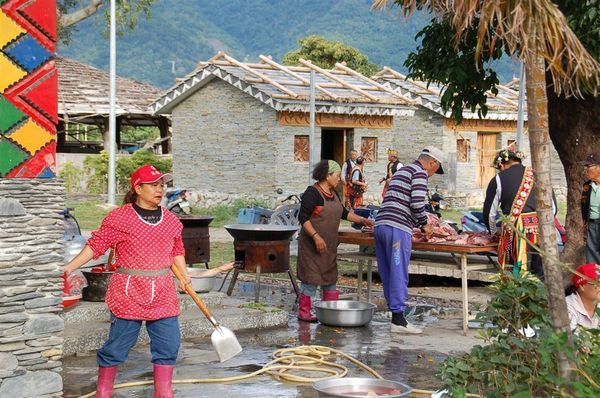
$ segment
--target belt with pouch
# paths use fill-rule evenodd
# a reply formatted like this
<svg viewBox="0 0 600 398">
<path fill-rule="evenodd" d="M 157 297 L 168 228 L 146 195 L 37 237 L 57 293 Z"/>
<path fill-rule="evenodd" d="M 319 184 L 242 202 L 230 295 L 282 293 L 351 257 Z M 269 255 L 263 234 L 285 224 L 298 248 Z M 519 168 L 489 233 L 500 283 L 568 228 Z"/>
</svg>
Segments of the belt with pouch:
<svg viewBox="0 0 600 398">
<path fill-rule="evenodd" d="M 122 274 L 138 276 L 146 276 L 150 277 L 166 275 L 170 272 L 170 267 L 153 270 L 144 270 L 128 268 L 118 267 L 115 272 Z"/>
</svg>

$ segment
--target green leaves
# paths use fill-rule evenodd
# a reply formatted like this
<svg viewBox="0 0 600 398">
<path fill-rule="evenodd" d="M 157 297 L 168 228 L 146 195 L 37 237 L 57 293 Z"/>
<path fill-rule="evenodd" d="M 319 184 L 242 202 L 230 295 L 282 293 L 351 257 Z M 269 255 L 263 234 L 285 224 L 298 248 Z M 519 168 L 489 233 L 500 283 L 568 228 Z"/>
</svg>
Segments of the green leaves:
<svg viewBox="0 0 600 398">
<path fill-rule="evenodd" d="M 478 314 L 477 318 L 482 324 L 491 323 L 497 327 L 484 329 L 481 333 L 487 345 L 473 347 L 469 353 L 456 357 L 451 357 L 442 363 L 438 374 L 453 398 L 463 396 L 466 392 L 479 394 L 487 398 L 524 397 L 592 397 L 598 390 L 594 380 L 600 372 L 600 330 L 584 330 L 575 335 L 575 351 L 569 348 L 566 333 L 557 334 L 553 332 L 548 314 L 548 306 L 545 286 L 536 278 L 528 274 L 519 275 L 504 274 L 491 286 L 495 293 L 487 308 Z M 558 366 L 559 355 L 565 355 L 572 358 L 577 367 L 576 372 L 583 376 L 570 383 L 561 378 Z M 531 326 L 535 331 L 535 336 L 529 338 L 524 335 L 523 327 Z"/>
<path fill-rule="evenodd" d="M 345 62 L 348 67 L 367 76 L 372 76 L 377 72 L 378 66 L 368 61 L 368 57 L 355 48 L 338 41 L 330 41 L 320 36 L 314 35 L 299 39 L 300 48 L 289 52 L 283 56 L 283 63 L 286 65 L 298 65 L 300 58 L 311 60 L 314 64 L 320 67 L 328 69 L 334 68 L 337 62 Z"/>
<path fill-rule="evenodd" d="M 483 53 L 483 60 L 476 59 L 474 49 L 477 41 L 476 30 L 472 28 L 455 48 L 450 44 L 455 42 L 455 31 L 448 20 L 432 19 L 429 25 L 419 32 L 415 39 L 421 39 L 421 44 L 416 51 L 410 54 L 404 64 L 410 71 L 408 77 L 442 85 L 444 89 L 441 98 L 441 103 L 443 110 L 451 112 L 451 117 L 460 122 L 463 118 L 463 109 L 467 109 L 483 118 L 488 112 L 486 92 L 498 93 L 496 86 L 499 82 L 496 72 L 489 66 L 490 62 L 497 60 L 502 56 L 502 48 L 497 44 L 491 52 Z"/>
</svg>

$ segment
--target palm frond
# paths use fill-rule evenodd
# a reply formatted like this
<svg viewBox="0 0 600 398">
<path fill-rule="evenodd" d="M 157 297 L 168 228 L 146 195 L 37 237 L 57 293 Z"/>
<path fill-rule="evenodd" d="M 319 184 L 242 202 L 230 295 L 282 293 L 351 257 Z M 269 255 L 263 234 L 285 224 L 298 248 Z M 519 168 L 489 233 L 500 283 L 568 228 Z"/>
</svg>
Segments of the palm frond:
<svg viewBox="0 0 600 398">
<path fill-rule="evenodd" d="M 443 18 L 449 19 L 455 29 L 457 43 L 473 27 L 477 27 L 477 37 L 476 58 L 480 58 L 483 52 L 488 51 L 500 39 L 505 46 L 509 54 L 517 57 L 526 63 L 531 62 L 537 54 L 543 57 L 552 76 L 556 93 L 568 96 L 582 96 L 583 90 L 597 96 L 600 85 L 600 63 L 591 56 L 570 28 L 564 15 L 551 0 L 373 0 L 373 9 L 382 9 L 397 6 L 401 8 L 405 15 L 409 15 L 418 9 L 426 8 Z"/>
</svg>

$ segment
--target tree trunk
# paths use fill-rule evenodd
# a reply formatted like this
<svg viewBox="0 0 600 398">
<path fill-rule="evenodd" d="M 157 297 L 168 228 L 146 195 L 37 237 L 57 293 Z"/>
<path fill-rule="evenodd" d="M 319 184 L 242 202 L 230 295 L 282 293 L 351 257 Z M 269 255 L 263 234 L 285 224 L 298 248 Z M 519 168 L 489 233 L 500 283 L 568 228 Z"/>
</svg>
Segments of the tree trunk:
<svg viewBox="0 0 600 398">
<path fill-rule="evenodd" d="M 545 75 L 544 71 L 545 65 L 543 57 L 535 54 L 533 62 L 526 62 L 528 121 L 530 140 L 530 149 L 532 156 L 532 164 L 535 174 L 536 210 L 539 222 L 539 244 L 545 255 L 543 259 L 544 280 L 548 293 L 548 306 L 554 331 L 558 333 L 566 332 L 568 336 L 568 344 L 573 345 L 569 327 L 569 321 L 563 286 L 563 277 L 559 261 L 555 229 L 553 221 L 552 194 L 550 151 L 551 145 L 548 128 L 548 119 Z M 566 356 L 559 355 L 561 376 L 570 380 L 570 362 Z M 531 34 L 532 52 L 535 52 L 535 35 Z"/>
<path fill-rule="evenodd" d="M 90 0 L 88 4 L 84 7 L 76 11 L 67 14 L 59 15 L 59 25 L 63 27 L 67 27 L 78 23 L 88 18 L 97 12 L 103 5 L 105 1 L 103 0 Z"/>
<path fill-rule="evenodd" d="M 578 162 L 584 160 L 591 150 L 600 147 L 600 111 L 600 97 L 595 98 L 590 96 L 582 99 L 558 97 L 551 88 L 551 77 L 547 73 L 546 78 L 548 90 L 549 133 L 561 161 L 564 167 L 567 185 L 567 213 L 566 224 L 568 240 L 562 255 L 562 260 L 576 266 L 584 263 L 584 238 L 587 232 L 584 231 L 583 220 L 581 216 L 581 190 L 585 177 L 583 168 Z"/>
</svg>

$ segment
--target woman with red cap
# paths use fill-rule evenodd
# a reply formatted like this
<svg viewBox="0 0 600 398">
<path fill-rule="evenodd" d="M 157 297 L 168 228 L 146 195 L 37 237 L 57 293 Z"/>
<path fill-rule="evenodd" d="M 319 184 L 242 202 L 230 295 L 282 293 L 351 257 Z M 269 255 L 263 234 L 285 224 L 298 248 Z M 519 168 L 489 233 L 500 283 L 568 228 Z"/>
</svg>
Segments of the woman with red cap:
<svg viewBox="0 0 600 398">
<path fill-rule="evenodd" d="M 575 292 L 566 297 L 566 300 L 571 330 L 575 330 L 579 327 L 590 328 L 596 329 L 600 327 L 600 318 L 596 313 L 598 304 L 600 301 L 600 287 L 598 284 L 598 278 L 600 275 L 600 265 L 592 263 L 578 267 L 572 279 Z"/>
<path fill-rule="evenodd" d="M 173 398 L 172 376 L 180 344 L 180 333 L 178 320 L 179 310 L 178 295 L 169 269 L 174 263 L 189 284 L 191 280 L 186 267 L 182 237 L 182 224 L 174 214 L 160 206 L 164 190 L 164 184 L 172 180 L 172 175 L 160 173 L 153 165 L 146 165 L 137 169 L 131 176 L 131 189 L 125 196 L 124 205 L 111 211 L 102 222 L 100 228 L 93 232 L 84 249 L 63 268 L 67 278 L 72 272 L 92 259 L 97 258 L 109 248 L 114 248 L 117 268 L 110 281 L 105 300 L 111 314 L 111 325 L 108 340 L 97 352 L 97 360 L 99 368 L 96 396 L 106 398 L 111 397 L 118 365 L 126 360 L 129 352 L 137 340 L 143 320 L 149 336 L 154 375 L 154 398 Z M 231 269 L 232 263 L 210 270 L 214 273 Z"/>
</svg>

